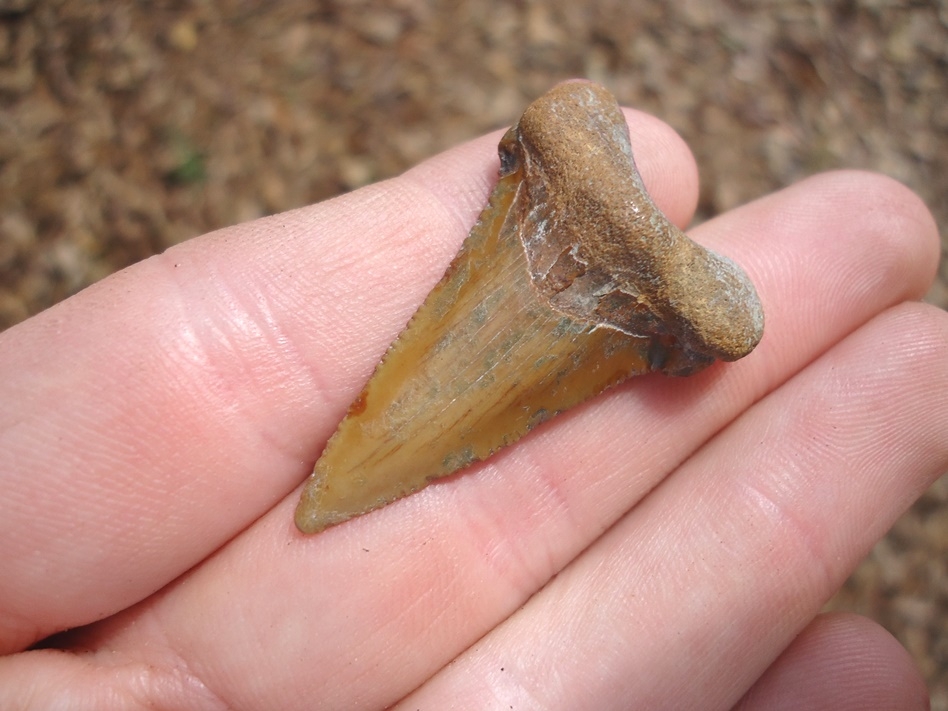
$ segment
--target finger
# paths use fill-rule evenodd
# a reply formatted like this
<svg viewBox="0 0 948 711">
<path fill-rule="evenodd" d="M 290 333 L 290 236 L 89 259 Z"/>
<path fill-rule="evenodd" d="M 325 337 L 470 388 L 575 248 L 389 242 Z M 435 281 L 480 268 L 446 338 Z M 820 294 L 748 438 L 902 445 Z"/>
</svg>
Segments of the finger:
<svg viewBox="0 0 948 711">
<path fill-rule="evenodd" d="M 909 654 L 886 630 L 865 618 L 848 614 L 829 614 L 818 617 L 806 628 L 768 669 L 736 707 L 734 711 L 795 711 L 802 708 L 811 711 L 861 711 L 868 708 L 878 711 L 928 711 L 929 697 L 924 681 Z"/>
<path fill-rule="evenodd" d="M 438 708 L 445 700 L 501 700 L 516 707 L 572 708 L 586 698 L 594 708 L 730 708 L 792 641 L 907 506 L 948 467 L 948 404 L 942 396 L 948 386 L 948 317 L 936 308 L 904 304 L 880 315 L 748 411 L 688 461 L 524 607 L 409 698 L 402 708 Z"/>
<path fill-rule="evenodd" d="M 497 172 L 496 134 L 447 153 L 399 178 L 330 202 L 215 233 L 180 246 L 114 276 L 0 336 L 0 475 L 5 496 L 0 501 L 0 649 L 18 649 L 53 631 L 101 618 L 151 593 L 199 561 L 262 514 L 304 478 L 324 441 L 388 344 L 441 275 L 483 204 Z M 697 198 L 691 154 L 669 128 L 643 114 L 631 114 L 645 177 L 672 216 L 687 221 Z"/>
<path fill-rule="evenodd" d="M 516 447 L 461 476 L 313 538 L 301 540 L 292 529 L 292 497 L 165 595 L 95 630 L 86 643 L 134 659 L 151 669 L 168 663 L 164 655 L 187 661 L 189 671 L 235 706 L 259 706 L 274 692 L 291 708 L 307 699 L 347 708 L 385 706 L 405 694 L 522 605 L 538 589 L 734 415 L 884 307 L 925 290 L 938 244 L 933 226 L 921 204 L 893 182 L 861 173 L 825 176 L 742 209 L 702 228 L 701 240 L 727 251 L 756 274 L 766 309 L 769 329 L 757 352 L 742 362 L 687 380 L 641 379 L 543 427 Z M 250 673 L 265 684 L 242 684 Z M 254 649 L 278 650 L 262 659 Z"/>
</svg>

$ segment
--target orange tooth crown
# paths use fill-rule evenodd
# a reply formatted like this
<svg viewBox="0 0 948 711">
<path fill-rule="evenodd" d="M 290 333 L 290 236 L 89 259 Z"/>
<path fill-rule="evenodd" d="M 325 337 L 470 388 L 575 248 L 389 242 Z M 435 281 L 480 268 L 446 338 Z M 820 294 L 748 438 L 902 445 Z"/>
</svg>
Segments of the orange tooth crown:
<svg viewBox="0 0 948 711">
<path fill-rule="evenodd" d="M 753 350 L 763 333 L 763 312 L 752 284 L 735 263 L 694 243 L 663 216 L 649 198 L 633 163 L 627 126 L 615 99 L 603 88 L 590 82 L 570 82 L 559 85 L 529 106 L 520 121 L 500 141 L 501 176 L 487 206 L 446 273 L 387 352 L 326 447 L 304 489 L 294 520 L 301 531 L 312 534 L 406 496 L 515 442 L 540 423 L 630 377 L 655 370 L 675 375 L 691 375 L 717 359 L 736 360 Z"/>
</svg>

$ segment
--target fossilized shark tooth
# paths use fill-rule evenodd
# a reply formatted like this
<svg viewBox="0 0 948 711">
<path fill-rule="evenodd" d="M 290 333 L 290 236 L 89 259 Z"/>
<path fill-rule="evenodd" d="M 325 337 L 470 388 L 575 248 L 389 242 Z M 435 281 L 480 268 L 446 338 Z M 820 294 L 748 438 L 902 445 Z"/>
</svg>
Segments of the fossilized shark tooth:
<svg viewBox="0 0 948 711">
<path fill-rule="evenodd" d="M 656 370 L 675 375 L 690 375 L 718 359 L 732 361 L 750 353 L 763 334 L 763 312 L 752 284 L 737 264 L 692 242 L 663 216 L 650 199 L 634 166 L 626 122 L 614 98 L 604 88 L 589 82 L 562 83 L 533 103 L 500 142 L 500 179 L 484 211 L 445 274 L 388 351 L 328 443 L 304 489 L 294 520 L 301 532 L 312 533 L 380 507 L 488 456 L 521 438 L 538 424 L 634 375 Z"/>
</svg>

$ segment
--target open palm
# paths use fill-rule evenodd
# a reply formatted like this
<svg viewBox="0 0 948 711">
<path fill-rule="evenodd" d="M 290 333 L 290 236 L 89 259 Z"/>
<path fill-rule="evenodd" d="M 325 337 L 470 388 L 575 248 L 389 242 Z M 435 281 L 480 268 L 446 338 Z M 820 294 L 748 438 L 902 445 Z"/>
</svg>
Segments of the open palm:
<svg viewBox="0 0 948 711">
<path fill-rule="evenodd" d="M 928 697 L 906 653 L 882 630 L 854 616 L 819 616 L 820 608 L 893 521 L 948 464 L 948 316 L 911 300 L 925 293 L 937 261 L 937 230 L 919 199 L 889 179 L 857 172 L 821 175 L 708 222 L 691 232 L 696 240 L 736 259 L 756 283 L 766 310 L 767 334 L 751 357 L 687 378 L 639 377 L 541 427 L 512 449 L 397 503 L 313 537 L 301 536 L 292 523 L 298 486 L 382 353 L 442 273 L 469 229 L 495 180 L 497 134 L 450 151 L 395 179 L 325 203 L 206 235 L 119 273 L 0 336 L 0 645 L 0 707 L 40 709 L 371 709 L 858 708 L 924 708 Z M 677 224 L 688 224 L 696 201 L 697 175 L 689 153 L 671 129 L 640 113 L 628 112 L 636 159 L 654 199 Z M 71 627 L 36 650 L 22 651 L 41 639 Z"/>
</svg>

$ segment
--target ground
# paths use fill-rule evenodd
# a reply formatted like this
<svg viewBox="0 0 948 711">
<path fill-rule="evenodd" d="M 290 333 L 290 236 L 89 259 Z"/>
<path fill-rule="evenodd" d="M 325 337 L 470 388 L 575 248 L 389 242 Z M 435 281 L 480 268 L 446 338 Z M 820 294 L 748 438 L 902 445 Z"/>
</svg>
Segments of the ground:
<svg viewBox="0 0 948 711">
<path fill-rule="evenodd" d="M 675 127 L 691 144 L 702 172 L 700 220 L 820 171 L 845 167 L 878 170 L 903 181 L 927 200 L 945 237 L 948 221 L 948 2 L 772 0 L 755 4 L 735 0 L 502 2 L 498 0 L 338 0 L 334 2 L 207 0 L 124 3 L 77 0 L 0 0 L 0 329 L 6 328 L 132 262 L 214 228 L 308 204 L 392 175 L 453 144 L 514 121 L 527 103 L 560 79 L 582 75 L 606 84 L 623 103 L 654 113 Z M 868 613 L 896 634 L 918 661 L 930 683 L 935 710 L 948 711 L 948 482 L 944 477 L 896 526 L 830 605 Z M 927 299 L 948 307 L 948 267 L 943 259 L 940 277 Z"/>
</svg>

